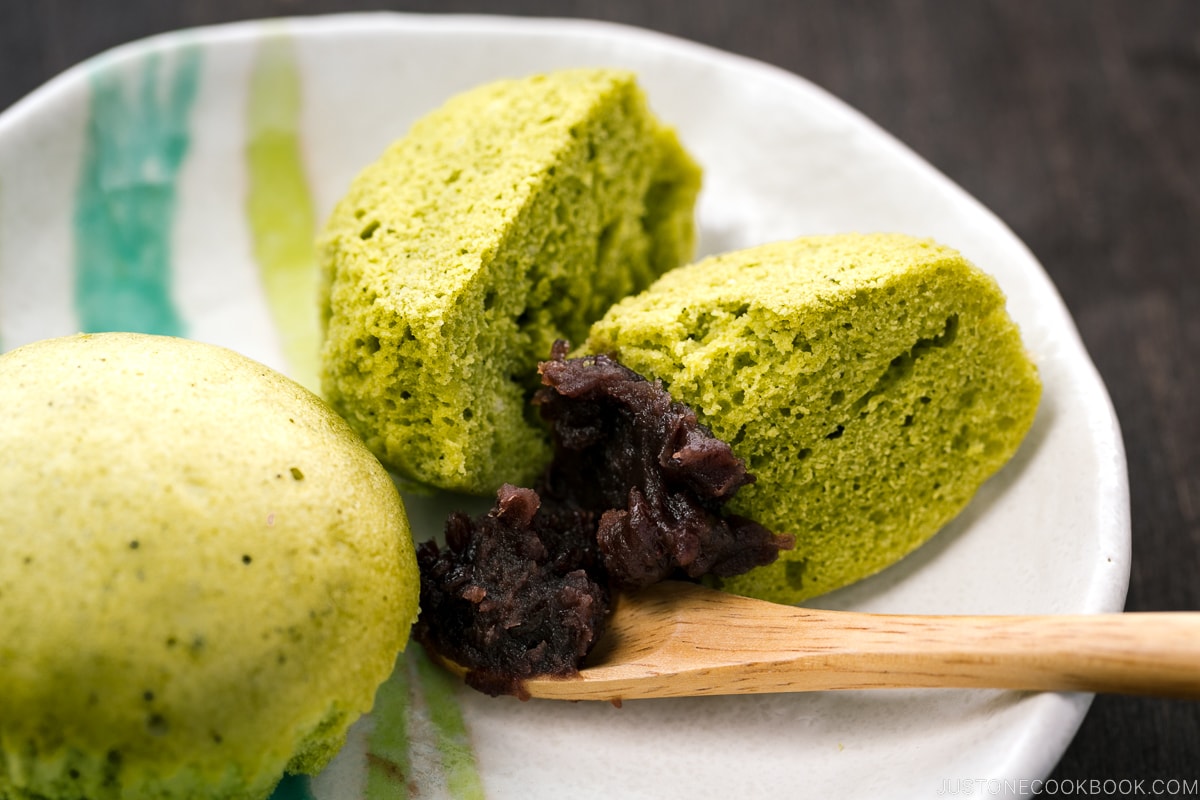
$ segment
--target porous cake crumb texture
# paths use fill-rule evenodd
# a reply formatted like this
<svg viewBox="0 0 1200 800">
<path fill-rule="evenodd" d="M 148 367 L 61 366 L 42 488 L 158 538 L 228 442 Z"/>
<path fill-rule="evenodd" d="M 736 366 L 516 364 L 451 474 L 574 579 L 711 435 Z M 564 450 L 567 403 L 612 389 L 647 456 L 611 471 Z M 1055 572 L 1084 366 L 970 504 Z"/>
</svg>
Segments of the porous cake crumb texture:
<svg viewBox="0 0 1200 800">
<path fill-rule="evenodd" d="M 359 176 L 336 209 L 321 240 L 325 294 L 324 393 L 389 467 L 416 482 L 453 490 L 490 494 L 504 482 L 529 483 L 550 456 L 546 436 L 527 403 L 536 383 L 536 361 L 546 358 L 556 337 L 581 342 L 589 325 L 619 298 L 647 287 L 656 276 L 690 258 L 694 237 L 692 214 L 700 173 L 671 130 L 657 123 L 631 73 L 605 70 L 572 70 L 524 79 L 496 82 L 456 97 L 424 119 Z"/>
<path fill-rule="evenodd" d="M 804 238 L 717 256 L 667 274 L 647 292 L 618 303 L 592 329 L 587 351 L 616 353 L 627 366 L 664 382 L 675 397 L 693 406 L 717 436 L 729 441 L 759 480 L 741 491 L 730 508 L 775 530 L 796 535 L 796 549 L 783 552 L 776 563 L 719 583 L 732 592 L 793 603 L 835 589 L 882 569 L 923 543 L 964 507 L 982 483 L 1011 457 L 1034 419 L 1041 385 L 995 281 L 947 247 L 900 235 L 841 235 Z"/>
</svg>

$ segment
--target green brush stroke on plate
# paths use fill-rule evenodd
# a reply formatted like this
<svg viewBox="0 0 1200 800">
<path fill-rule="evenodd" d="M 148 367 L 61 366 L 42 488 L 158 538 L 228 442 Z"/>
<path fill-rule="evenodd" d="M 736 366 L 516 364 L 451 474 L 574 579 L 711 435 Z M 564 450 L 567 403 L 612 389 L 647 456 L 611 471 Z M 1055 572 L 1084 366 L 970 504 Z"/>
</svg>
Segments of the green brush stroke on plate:
<svg viewBox="0 0 1200 800">
<path fill-rule="evenodd" d="M 482 800 L 484 796 L 482 781 L 470 743 L 469 736 L 456 696 L 459 682 L 447 672 L 433 664 L 421 650 L 414 654 L 416 670 L 437 738 L 437 749 L 440 754 L 450 796 L 462 800 Z"/>
<path fill-rule="evenodd" d="M 408 722 L 411 704 L 410 698 L 411 690 L 408 673 L 408 655 L 402 653 L 390 678 L 377 690 L 374 706 L 371 713 L 373 726 L 367 742 L 367 773 L 364 800 L 407 800 L 410 795 L 408 782 L 411 778 L 411 767 Z"/>
<path fill-rule="evenodd" d="M 319 392 L 320 321 L 318 305 L 318 277 L 314 247 L 315 213 L 304 171 L 299 132 L 302 88 L 292 41 L 282 33 L 263 38 L 253 66 L 249 96 L 247 156 L 249 179 L 247 211 L 264 288 L 293 379 Z M 417 651 L 399 660 L 391 678 L 379 688 L 372 714 L 374 726 L 368 739 L 366 800 L 406 800 L 411 793 L 412 769 L 409 717 L 413 710 L 409 670 L 415 661 L 419 688 L 427 704 L 450 796 L 467 800 L 482 798 L 482 787 L 452 684 Z"/>
<path fill-rule="evenodd" d="M 298 133 L 301 104 L 301 84 L 291 40 L 283 33 L 262 38 L 250 76 L 246 154 L 249 184 L 247 214 L 262 283 L 289 368 L 290 376 L 313 391 L 318 391 L 319 318 L 317 305 L 318 287 L 314 245 L 315 229 L 313 204 L 305 176 Z"/>
<path fill-rule="evenodd" d="M 130 85 L 128 70 L 105 61 L 93 72 L 83 158 L 75 209 L 75 305 L 81 331 L 119 330 L 182 336 L 185 326 L 172 298 L 171 228 L 175 216 L 178 172 L 189 148 L 189 114 L 198 89 L 201 54 L 196 46 L 182 46 L 168 67 L 158 52 L 137 63 L 134 85 Z"/>
<path fill-rule="evenodd" d="M 481 800 L 484 796 L 482 782 L 456 695 L 459 682 L 430 661 L 420 647 L 410 647 L 398 660 L 392 676 L 378 690 L 371 714 L 373 726 L 367 742 L 367 779 L 364 800 L 400 800 L 444 793 L 457 800 Z M 428 771 L 414 769 L 413 750 L 436 754 L 439 768 Z M 427 724 L 416 724 L 416 717 L 427 715 Z"/>
</svg>

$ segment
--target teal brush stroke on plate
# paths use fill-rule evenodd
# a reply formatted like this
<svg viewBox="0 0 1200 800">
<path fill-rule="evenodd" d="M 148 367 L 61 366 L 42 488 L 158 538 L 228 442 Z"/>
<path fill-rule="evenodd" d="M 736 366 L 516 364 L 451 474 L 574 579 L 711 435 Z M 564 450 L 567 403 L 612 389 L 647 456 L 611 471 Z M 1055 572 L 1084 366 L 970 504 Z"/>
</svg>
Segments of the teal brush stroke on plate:
<svg viewBox="0 0 1200 800">
<path fill-rule="evenodd" d="M 287 775 L 280 782 L 269 800 L 314 800 L 314 796 L 311 791 L 309 777 L 300 775 Z"/>
<path fill-rule="evenodd" d="M 92 74 L 90 103 L 82 168 L 75 209 L 75 304 L 80 329 L 87 332 L 118 330 L 183 336 L 185 326 L 172 297 L 171 231 L 176 209 L 178 173 L 189 148 L 189 116 L 198 89 L 201 54 L 197 46 L 181 47 L 168 67 L 156 52 L 138 63 L 136 74 L 104 61 Z"/>
</svg>

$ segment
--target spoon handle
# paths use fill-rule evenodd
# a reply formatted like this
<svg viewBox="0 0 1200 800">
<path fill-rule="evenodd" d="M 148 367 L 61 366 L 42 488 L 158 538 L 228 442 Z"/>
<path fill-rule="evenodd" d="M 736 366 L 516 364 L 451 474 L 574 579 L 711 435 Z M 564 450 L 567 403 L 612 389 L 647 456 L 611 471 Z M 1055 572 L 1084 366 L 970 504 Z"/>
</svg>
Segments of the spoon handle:
<svg viewBox="0 0 1200 800">
<path fill-rule="evenodd" d="M 1140 694 L 1200 697 L 1200 613 L 1148 613 L 1066 616 L 978 616 L 834 615 L 818 612 L 797 619 L 808 630 L 793 629 L 790 649 L 781 637 L 774 642 L 782 648 L 762 654 L 763 669 L 751 669 L 763 691 L 782 678 L 808 689 L 849 689 L 900 687 L 958 687 Z M 794 642 L 803 637 L 799 652 Z"/>
<path fill-rule="evenodd" d="M 946 687 L 1099 692 L 1200 698 L 1200 612 L 1178 612 L 1059 616 L 942 616 L 886 615 L 806 609 L 771 604 L 679 584 L 664 584 L 635 597 L 615 615 L 610 648 L 575 680 L 538 679 L 525 683 L 532 696 L 607 700 L 657 697 L 876 688 Z"/>
</svg>

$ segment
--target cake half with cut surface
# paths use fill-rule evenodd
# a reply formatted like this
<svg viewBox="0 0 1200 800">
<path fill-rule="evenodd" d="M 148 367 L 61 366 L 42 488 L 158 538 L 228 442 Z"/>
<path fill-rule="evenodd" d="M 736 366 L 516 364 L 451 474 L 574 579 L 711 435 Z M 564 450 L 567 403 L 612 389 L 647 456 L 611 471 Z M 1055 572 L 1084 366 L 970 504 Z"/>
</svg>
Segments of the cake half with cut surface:
<svg viewBox="0 0 1200 800">
<path fill-rule="evenodd" d="M 720 582 L 722 589 L 790 604 L 843 586 L 887 567 L 927 540 L 966 505 L 983 482 L 1011 458 L 1035 417 L 1041 385 L 996 281 L 946 246 L 905 236 L 848 234 L 802 238 L 713 257 L 669 273 L 644 293 L 616 304 L 591 330 L 587 351 L 615 353 L 626 366 L 665 383 L 674 397 L 696 409 L 702 421 L 744 458 L 758 481 L 742 490 L 729 509 L 796 538 L 796 545 L 773 564 Z"/>
<path fill-rule="evenodd" d="M 531 483 L 550 456 L 547 435 L 527 401 L 537 386 L 536 363 L 547 356 L 555 338 L 582 341 L 589 327 L 615 300 L 646 288 L 658 275 L 690 259 L 694 240 L 693 206 L 699 187 L 699 170 L 670 129 L 658 123 L 630 72 L 581 68 L 492 84 L 461 94 L 416 123 L 408 134 L 359 175 L 333 214 L 319 243 L 324 275 L 323 393 L 389 468 L 412 481 L 449 490 L 491 494 L 504 482 Z"/>
</svg>

